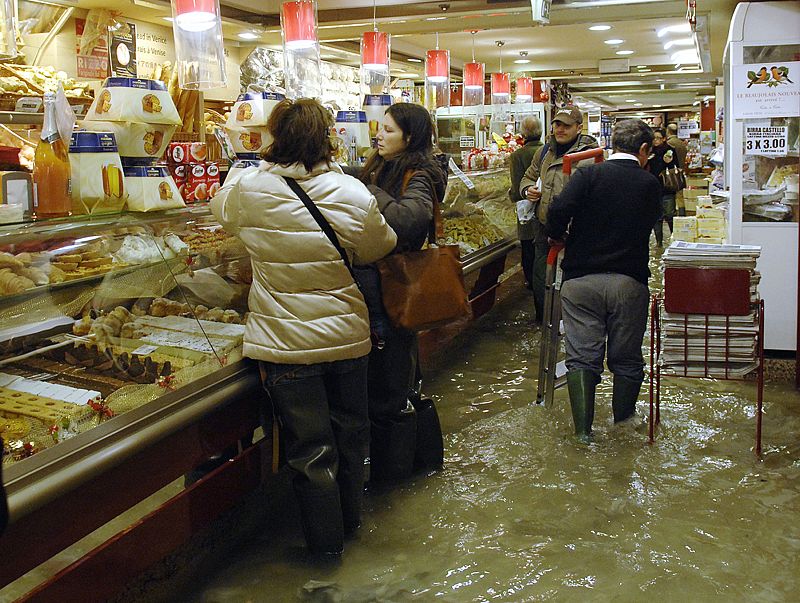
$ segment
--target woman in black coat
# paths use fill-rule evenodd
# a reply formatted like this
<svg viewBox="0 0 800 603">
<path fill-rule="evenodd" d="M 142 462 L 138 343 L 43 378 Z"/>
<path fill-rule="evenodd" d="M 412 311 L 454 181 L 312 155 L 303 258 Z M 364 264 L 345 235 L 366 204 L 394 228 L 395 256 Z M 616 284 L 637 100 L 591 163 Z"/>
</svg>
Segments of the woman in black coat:
<svg viewBox="0 0 800 603">
<path fill-rule="evenodd" d="M 681 168 L 680 160 L 675 149 L 666 142 L 666 133 L 664 129 L 658 127 L 654 132 L 654 136 L 652 152 L 646 168 L 661 181 L 661 173 L 668 168 L 676 167 Z M 671 234 L 673 230 L 673 219 L 676 211 L 675 192 L 662 191 L 662 199 L 663 219 L 657 222 L 654 229 L 658 247 L 663 247 L 663 220 L 667 222 Z"/>
<path fill-rule="evenodd" d="M 448 177 L 433 154 L 433 122 L 428 112 L 422 106 L 409 103 L 397 103 L 387 108 L 384 124 L 377 136 L 377 146 L 358 176 L 375 196 L 382 214 L 397 235 L 398 242 L 396 251 L 418 250 L 422 247 L 432 226 L 434 198 L 443 200 Z M 416 333 L 392 326 L 382 305 L 378 272 L 374 266 L 360 271 L 359 280 L 369 308 L 373 337 L 373 349 L 369 357 L 368 380 L 369 411 L 371 426 L 370 481 L 391 481 L 408 477 L 413 469 L 416 433 L 416 416 L 408 398 L 417 381 L 417 338 Z"/>
</svg>

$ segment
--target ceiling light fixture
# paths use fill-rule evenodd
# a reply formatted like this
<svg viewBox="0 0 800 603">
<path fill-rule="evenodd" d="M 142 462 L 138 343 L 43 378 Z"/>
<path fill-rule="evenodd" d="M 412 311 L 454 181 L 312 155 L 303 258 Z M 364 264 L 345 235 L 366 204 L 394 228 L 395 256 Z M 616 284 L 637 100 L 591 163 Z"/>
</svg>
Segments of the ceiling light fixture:
<svg viewBox="0 0 800 603">
<path fill-rule="evenodd" d="M 629 99 L 625 101 L 628 103 L 635 103 L 637 102 L 636 99 Z"/>
<path fill-rule="evenodd" d="M 617 45 L 621 44 L 625 42 L 625 40 L 621 39 L 608 39 L 604 41 L 605 44 L 612 45 Z"/>
<path fill-rule="evenodd" d="M 516 64 L 527 64 L 531 62 L 529 59 L 518 59 L 513 61 Z"/>
<path fill-rule="evenodd" d="M 588 28 L 589 30 L 594 31 L 606 31 L 611 29 L 611 25 L 593 25 Z"/>
<path fill-rule="evenodd" d="M 483 106 L 485 99 L 485 67 L 483 63 L 476 62 L 475 57 L 475 36 L 478 30 L 471 30 L 472 42 L 472 61 L 464 65 L 463 75 L 462 106 Z"/>
<path fill-rule="evenodd" d="M 258 34 L 253 32 L 245 31 L 247 32 L 242 32 L 238 34 L 238 37 L 244 40 L 254 40 L 259 38 L 261 36 Z"/>
<path fill-rule="evenodd" d="M 632 50 L 619 50 L 621 51 L 616 51 L 616 53 L 614 54 L 621 55 L 630 55 L 634 53 L 634 51 Z"/>
<path fill-rule="evenodd" d="M 412 57 L 407 59 L 408 62 L 417 63 L 421 63 L 423 62 L 422 59 Z"/>
</svg>

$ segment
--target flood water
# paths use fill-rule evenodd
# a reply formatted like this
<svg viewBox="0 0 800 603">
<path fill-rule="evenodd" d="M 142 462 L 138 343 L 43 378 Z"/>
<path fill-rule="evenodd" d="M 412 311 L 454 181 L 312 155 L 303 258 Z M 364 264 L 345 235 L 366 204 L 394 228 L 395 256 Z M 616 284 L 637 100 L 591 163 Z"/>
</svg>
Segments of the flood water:
<svg viewBox="0 0 800 603">
<path fill-rule="evenodd" d="M 639 422 L 615 427 L 612 423 L 608 374 L 598 389 L 593 443 L 586 446 L 575 441 L 566 388 L 557 391 L 554 409 L 534 405 L 540 331 L 532 324 L 532 301 L 528 292 L 520 288 L 456 341 L 446 361 L 429 377 L 424 391 L 437 401 L 446 437 L 446 469 L 367 497 L 363 526 L 356 539 L 348 542 L 341 562 L 322 566 L 305 559 L 296 518 L 254 536 L 188 594 L 186 600 L 208 602 L 278 601 L 359 602 L 598 601 L 796 601 L 800 588 L 800 397 L 788 383 L 768 383 L 765 388 L 764 450 L 762 462 L 753 458 L 755 384 L 740 382 L 667 378 L 662 381 L 662 422 L 654 445 L 649 446 L 643 418 L 647 408 L 644 388 L 638 403 Z"/>
</svg>

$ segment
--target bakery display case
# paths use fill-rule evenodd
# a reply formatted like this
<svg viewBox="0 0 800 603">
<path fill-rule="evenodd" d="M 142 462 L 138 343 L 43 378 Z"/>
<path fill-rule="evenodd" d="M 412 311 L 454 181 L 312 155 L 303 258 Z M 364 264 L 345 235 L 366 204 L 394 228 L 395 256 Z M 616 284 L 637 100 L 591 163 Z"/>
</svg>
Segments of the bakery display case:
<svg viewBox="0 0 800 603">
<path fill-rule="evenodd" d="M 450 175 L 443 203 L 443 211 L 445 235 L 448 244 L 457 244 L 465 261 L 474 253 L 502 242 L 516 239 L 516 221 L 515 206 L 509 201 L 510 175 L 508 168 L 497 169 Z"/>
</svg>

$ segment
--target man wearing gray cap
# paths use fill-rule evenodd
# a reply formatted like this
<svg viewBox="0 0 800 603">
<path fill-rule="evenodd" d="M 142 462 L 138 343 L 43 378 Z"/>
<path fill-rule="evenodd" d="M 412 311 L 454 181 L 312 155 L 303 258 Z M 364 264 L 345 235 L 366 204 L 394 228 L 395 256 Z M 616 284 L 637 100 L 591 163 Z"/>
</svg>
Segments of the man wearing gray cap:
<svg viewBox="0 0 800 603">
<path fill-rule="evenodd" d="M 581 133 L 583 119 L 580 110 L 574 106 L 568 106 L 558 110 L 553 118 L 552 135 L 545 146 L 536 151 L 531 163 L 520 182 L 520 195 L 537 204 L 535 224 L 533 271 L 532 282 L 537 322 L 541 322 L 544 303 L 546 264 L 549 247 L 544 229 L 548 209 L 554 197 L 561 192 L 566 182 L 562 169 L 564 155 L 583 151 L 598 147 L 597 141 L 592 137 Z M 592 164 L 593 158 L 577 165 Z"/>
</svg>

